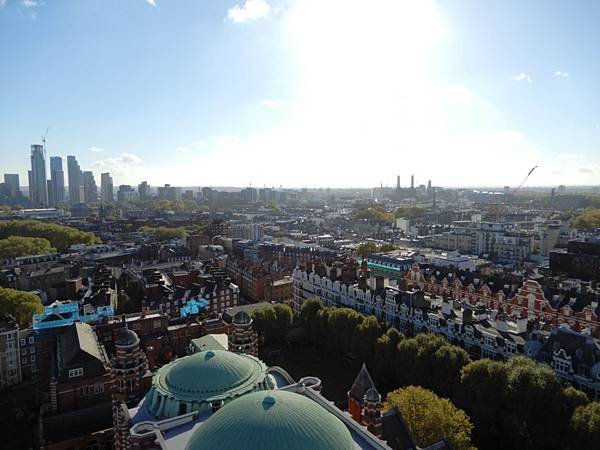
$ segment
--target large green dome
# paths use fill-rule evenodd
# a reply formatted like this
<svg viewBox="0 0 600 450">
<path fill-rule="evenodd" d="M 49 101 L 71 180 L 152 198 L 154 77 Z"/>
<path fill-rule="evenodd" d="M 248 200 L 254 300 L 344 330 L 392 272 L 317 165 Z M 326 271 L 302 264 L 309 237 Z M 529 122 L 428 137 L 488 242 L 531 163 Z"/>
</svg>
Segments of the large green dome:
<svg viewBox="0 0 600 450">
<path fill-rule="evenodd" d="M 178 359 L 171 363 L 160 368 L 154 376 L 151 389 L 145 399 L 145 404 L 149 412 L 157 418 L 173 417 L 195 411 L 209 411 L 215 405 L 226 403 L 236 397 L 257 390 L 273 389 L 273 385 L 266 373 L 267 366 L 257 358 L 244 354 L 239 354 L 223 350 L 211 350 Z"/>
<path fill-rule="evenodd" d="M 255 392 L 241 397 L 223 407 L 198 427 L 189 440 L 185 450 L 313 450 L 319 449 L 338 450 L 352 450 L 356 448 L 350 433 L 342 422 L 315 402 L 300 394 L 286 391 L 275 390 L 266 392 Z"/>
</svg>

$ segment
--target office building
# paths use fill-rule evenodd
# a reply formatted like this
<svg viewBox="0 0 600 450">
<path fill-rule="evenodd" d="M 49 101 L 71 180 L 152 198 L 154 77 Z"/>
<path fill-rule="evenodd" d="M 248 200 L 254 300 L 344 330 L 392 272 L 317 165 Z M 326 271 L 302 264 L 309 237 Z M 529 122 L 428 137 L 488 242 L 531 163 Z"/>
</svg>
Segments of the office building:
<svg viewBox="0 0 600 450">
<path fill-rule="evenodd" d="M 55 207 L 65 201 L 65 187 L 63 166 L 61 157 L 50 157 L 50 179 L 48 182 L 48 196 L 49 206 Z"/>
<path fill-rule="evenodd" d="M 69 184 L 69 199 L 71 204 L 81 203 L 85 200 L 85 196 L 83 184 L 83 175 L 79 165 L 75 156 L 67 156 L 67 161 Z"/>
<path fill-rule="evenodd" d="M 19 180 L 19 174 L 4 174 L 4 183 L 8 186 L 11 199 L 17 199 L 21 195 Z"/>
<path fill-rule="evenodd" d="M 101 198 L 102 202 L 108 203 L 112 203 L 114 200 L 114 193 L 113 180 L 109 173 L 101 173 Z"/>
<path fill-rule="evenodd" d="M 93 173 L 90 171 L 84 171 L 83 174 L 84 202 L 89 203 L 93 203 L 97 202 L 98 198 L 98 191 L 96 183 L 94 177 Z"/>
<path fill-rule="evenodd" d="M 33 207 L 47 206 L 48 202 L 48 197 L 46 177 L 45 148 L 41 145 L 31 145 L 31 169 L 29 179 L 29 193 L 31 202 Z"/>
<path fill-rule="evenodd" d="M 150 187 L 146 180 L 142 182 L 138 186 L 139 199 L 142 201 L 149 199 L 151 197 L 150 192 Z"/>
<path fill-rule="evenodd" d="M 117 195 L 118 202 L 123 203 L 133 202 L 139 200 L 138 194 L 132 186 L 128 185 L 120 185 Z"/>
</svg>

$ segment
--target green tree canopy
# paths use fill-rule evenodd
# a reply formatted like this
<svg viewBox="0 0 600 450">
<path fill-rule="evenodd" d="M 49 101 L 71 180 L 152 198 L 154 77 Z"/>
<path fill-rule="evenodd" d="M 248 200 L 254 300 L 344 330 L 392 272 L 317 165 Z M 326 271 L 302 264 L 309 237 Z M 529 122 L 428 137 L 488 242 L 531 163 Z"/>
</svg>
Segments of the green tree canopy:
<svg viewBox="0 0 600 450">
<path fill-rule="evenodd" d="M 9 288 L 0 288 L 0 312 L 9 316 L 15 320 L 22 330 L 31 326 L 32 318 L 33 314 L 41 313 L 43 310 L 41 299 L 37 296 L 28 292 Z"/>
<path fill-rule="evenodd" d="M 318 312 L 320 310 L 324 307 L 323 306 L 319 297 L 312 297 L 307 299 L 306 299 L 302 305 L 300 312 L 300 318 L 304 323 L 308 323 L 315 319 Z"/>
<path fill-rule="evenodd" d="M 6 239 L 11 236 L 30 237 L 43 238 L 48 240 L 51 246 L 61 251 L 66 251 L 71 245 L 80 244 L 91 245 L 101 243 L 101 240 L 92 233 L 87 232 L 83 232 L 71 227 L 51 223 L 47 223 L 35 220 L 14 220 L 12 221 L 0 222 L 0 239 Z"/>
<path fill-rule="evenodd" d="M 162 226 L 156 227 L 144 226 L 139 228 L 139 231 L 145 233 L 152 235 L 156 240 L 161 242 L 176 238 L 181 238 L 183 239 L 187 237 L 187 231 L 182 227 L 166 227 Z"/>
<path fill-rule="evenodd" d="M 382 221 L 387 222 L 391 224 L 395 222 L 394 214 L 386 211 L 385 207 L 379 205 L 374 207 L 368 208 L 358 208 L 353 211 L 353 217 L 356 219 L 364 219 L 372 221 Z"/>
<path fill-rule="evenodd" d="M 401 414 L 417 445 L 423 447 L 432 445 L 444 438 L 448 440 L 455 449 L 460 450 L 472 449 L 471 436 L 473 426 L 467 414 L 452 404 L 449 400 L 441 398 L 431 391 L 417 386 L 409 386 L 388 393 L 384 405 L 385 410 L 395 409 Z"/>
<path fill-rule="evenodd" d="M 47 239 L 42 238 L 14 236 L 10 236 L 5 239 L 0 239 L 0 259 L 47 253 L 54 252 L 56 251 Z"/>
<path fill-rule="evenodd" d="M 593 229 L 600 228 L 600 208 L 588 208 L 581 214 L 575 218 L 571 225 L 573 228 L 582 229 Z"/>
<path fill-rule="evenodd" d="M 569 447 L 574 450 L 577 449 L 600 449 L 600 402 L 592 402 L 586 405 L 577 407 L 574 412 L 570 420 Z"/>
</svg>

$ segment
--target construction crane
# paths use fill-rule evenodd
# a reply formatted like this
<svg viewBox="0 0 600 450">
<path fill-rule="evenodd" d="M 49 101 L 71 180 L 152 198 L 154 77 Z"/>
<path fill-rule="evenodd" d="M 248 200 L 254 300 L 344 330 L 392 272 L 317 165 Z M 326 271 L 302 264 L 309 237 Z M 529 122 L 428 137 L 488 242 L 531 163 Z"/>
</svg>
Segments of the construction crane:
<svg viewBox="0 0 600 450">
<path fill-rule="evenodd" d="M 517 191 L 521 188 L 531 175 L 538 166 L 534 166 L 528 173 L 522 181 L 518 187 L 513 190 L 513 193 Z"/>
<path fill-rule="evenodd" d="M 46 138 L 48 134 L 49 130 L 49 127 L 47 127 L 47 128 L 43 136 L 42 135 L 42 140 L 44 151 L 46 150 Z"/>
</svg>

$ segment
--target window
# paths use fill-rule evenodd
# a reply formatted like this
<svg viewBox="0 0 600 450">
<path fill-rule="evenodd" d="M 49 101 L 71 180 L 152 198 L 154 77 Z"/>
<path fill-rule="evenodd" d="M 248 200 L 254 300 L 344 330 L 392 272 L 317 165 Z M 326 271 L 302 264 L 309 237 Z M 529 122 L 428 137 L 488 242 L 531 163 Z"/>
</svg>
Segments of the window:
<svg viewBox="0 0 600 450">
<path fill-rule="evenodd" d="M 569 362 L 562 360 L 558 359 L 554 359 L 554 368 L 557 372 L 562 373 L 566 373 L 570 372 L 571 366 Z"/>
<path fill-rule="evenodd" d="M 27 350 L 26 348 L 22 348 L 21 351 L 21 355 L 23 356 L 27 355 Z"/>
<path fill-rule="evenodd" d="M 29 352 L 30 354 L 34 354 L 35 353 L 35 349 L 34 347 L 30 347 Z"/>
<path fill-rule="evenodd" d="M 160 328 L 161 326 L 161 322 L 160 320 L 156 320 L 154 321 L 153 322 L 153 326 L 156 330 L 156 328 Z"/>
<path fill-rule="evenodd" d="M 68 373 L 69 378 L 73 378 L 75 377 L 82 376 L 83 374 L 83 368 L 77 368 L 75 369 L 70 369 Z"/>
<path fill-rule="evenodd" d="M 104 385 L 102 384 L 97 384 L 95 385 L 94 386 L 94 394 L 100 394 L 104 392 Z"/>
<path fill-rule="evenodd" d="M 22 360 L 21 360 L 23 365 L 27 364 L 28 361 L 27 358 L 22 358 Z"/>
<path fill-rule="evenodd" d="M 22 346 L 26 345 L 26 340 L 23 338 L 21 338 L 20 341 L 20 345 Z"/>
<path fill-rule="evenodd" d="M 30 361 L 33 362 L 37 361 L 36 360 L 36 359 L 35 355 L 31 355 L 30 357 Z"/>
</svg>

